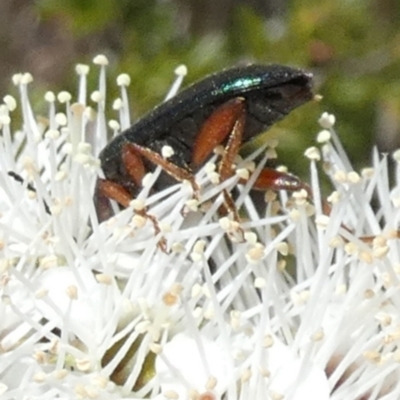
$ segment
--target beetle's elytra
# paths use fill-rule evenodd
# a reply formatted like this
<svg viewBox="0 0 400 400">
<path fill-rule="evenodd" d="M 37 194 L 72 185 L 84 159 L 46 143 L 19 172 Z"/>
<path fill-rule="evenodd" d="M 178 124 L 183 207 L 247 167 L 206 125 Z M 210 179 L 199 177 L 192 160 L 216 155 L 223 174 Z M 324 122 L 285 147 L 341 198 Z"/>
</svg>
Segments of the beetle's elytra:
<svg viewBox="0 0 400 400">
<path fill-rule="evenodd" d="M 155 164 L 162 165 L 166 173 L 161 175 L 156 184 L 155 191 L 165 187 L 181 179 L 185 179 L 199 168 L 211 155 L 216 145 L 227 143 L 232 134 L 239 145 L 261 133 L 299 106 L 312 99 L 312 75 L 302 70 L 280 65 L 253 65 L 230 69 L 211 75 L 189 87 L 173 98 L 155 108 L 128 129 L 113 139 L 100 153 L 101 166 L 105 177 L 99 180 L 95 196 L 96 204 L 100 221 L 110 216 L 105 205 L 109 198 L 116 200 L 121 206 L 126 207 L 130 200 L 139 192 L 141 179 L 146 172 L 155 168 Z M 282 181 L 286 177 L 268 170 L 272 173 L 266 180 L 268 188 L 280 188 Z M 174 150 L 174 154 L 168 161 L 168 166 L 161 160 L 160 153 L 163 146 L 169 146 Z M 292 187 L 292 178 L 291 174 L 288 178 L 288 189 Z M 279 179 L 279 184 L 274 186 L 274 179 Z"/>
</svg>

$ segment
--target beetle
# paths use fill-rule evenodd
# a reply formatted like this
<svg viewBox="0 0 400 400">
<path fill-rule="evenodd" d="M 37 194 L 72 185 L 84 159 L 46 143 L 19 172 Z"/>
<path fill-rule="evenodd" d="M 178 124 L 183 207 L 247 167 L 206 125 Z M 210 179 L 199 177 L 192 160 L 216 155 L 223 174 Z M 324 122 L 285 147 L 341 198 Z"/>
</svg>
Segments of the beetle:
<svg viewBox="0 0 400 400">
<path fill-rule="evenodd" d="M 97 180 L 94 198 L 99 221 L 107 219 L 113 214 L 110 204 L 110 199 L 114 200 L 123 208 L 128 206 L 131 199 L 137 195 L 141 187 L 141 181 L 146 172 L 154 170 L 158 164 L 164 169 L 152 189 L 160 190 L 186 178 L 197 192 L 194 174 L 208 160 L 216 146 L 221 144 L 226 147 L 218 168 L 222 180 L 232 175 L 232 165 L 234 157 L 238 154 L 240 145 L 266 130 L 293 110 L 312 99 L 312 74 L 299 69 L 281 65 L 251 65 L 229 69 L 213 74 L 190 86 L 174 97 L 158 106 L 126 130 L 117 136 L 101 151 L 99 156 L 104 177 Z M 293 191 L 306 187 L 296 176 L 265 168 L 254 185 L 254 189 L 285 189 Z M 170 146 L 174 153 L 168 160 L 162 157 L 161 153 L 163 146 Z M 224 193 L 228 210 L 232 209 L 229 195 Z"/>
</svg>

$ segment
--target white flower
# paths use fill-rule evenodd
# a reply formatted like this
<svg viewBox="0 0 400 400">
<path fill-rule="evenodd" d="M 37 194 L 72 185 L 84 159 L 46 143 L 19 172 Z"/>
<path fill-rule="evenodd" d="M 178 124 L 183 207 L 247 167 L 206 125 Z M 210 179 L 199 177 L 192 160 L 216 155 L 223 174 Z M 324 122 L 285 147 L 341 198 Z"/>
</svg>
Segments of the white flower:
<svg viewBox="0 0 400 400">
<path fill-rule="evenodd" d="M 316 164 L 320 157 L 316 148 L 308 151 L 314 200 L 310 206 L 305 191 L 294 196 L 281 192 L 278 200 L 268 192 L 266 206 L 255 205 L 249 191 L 266 158 L 254 167 L 254 156 L 237 164 L 238 173 L 223 183 L 214 177 L 217 154 L 195 177 L 201 189 L 200 201 L 193 201 L 191 187 L 183 182 L 153 195 L 150 190 L 160 171 L 147 176 L 143 191 L 130 207 L 99 225 L 92 198 L 99 167 L 97 155 L 107 141 L 105 70 L 108 63 L 104 57 L 96 57 L 95 62 L 101 68 L 99 88 L 91 97 L 98 111 L 89 106 L 86 86 L 87 66 L 76 67 L 80 78 L 77 102 L 67 93 L 45 95 L 49 108 L 47 119 L 34 115 L 28 96 L 29 74 L 13 77 L 20 91 L 20 101 L 6 95 L 0 108 L 0 292 L 0 398 L 61 399 L 82 398 L 101 399 L 140 398 L 300 400 L 400 399 L 399 307 L 400 241 L 398 237 L 400 194 L 398 183 L 389 186 L 387 160 L 375 151 L 372 168 L 356 174 L 332 128 L 335 117 L 327 115 L 320 120 L 324 130 L 321 152 L 335 189 L 327 202 L 321 198 Z M 118 116 L 108 124 L 115 133 L 130 126 L 126 89 L 130 78 L 123 74 L 118 80 L 122 97 L 113 103 Z M 218 215 L 223 200 L 222 189 L 238 188 L 237 206 L 246 212 L 241 224 Z M 161 231 L 156 236 L 152 222 L 141 213 L 145 207 L 157 220 Z M 22 128 L 13 132 L 16 107 L 22 114 Z M 186 71 L 181 68 L 171 94 L 175 93 Z M 250 177 L 245 185 L 238 184 L 240 177 Z M 159 248 L 163 239 L 169 251 Z"/>
</svg>

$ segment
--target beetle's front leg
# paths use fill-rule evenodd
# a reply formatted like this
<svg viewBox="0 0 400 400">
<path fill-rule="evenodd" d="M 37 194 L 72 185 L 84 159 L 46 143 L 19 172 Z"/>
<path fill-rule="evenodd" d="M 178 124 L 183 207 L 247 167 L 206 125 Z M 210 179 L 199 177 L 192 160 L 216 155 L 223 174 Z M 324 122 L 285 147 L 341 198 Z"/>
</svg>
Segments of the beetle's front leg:
<svg viewBox="0 0 400 400">
<path fill-rule="evenodd" d="M 121 206 L 124 208 L 128 208 L 133 198 L 131 193 L 126 188 L 119 184 L 110 180 L 99 178 L 96 183 L 95 196 L 95 206 L 99 222 L 109 219 L 113 214 L 111 207 L 110 200 L 114 200 Z M 128 176 L 136 187 L 140 187 L 143 178 L 146 172 L 142 159 L 129 142 L 123 146 L 121 155 L 123 164 Z M 148 213 L 146 209 L 139 209 L 135 211 L 135 213 L 151 221 L 157 236 L 161 231 L 157 220 L 155 216 Z M 166 251 L 166 243 L 163 237 L 159 242 L 159 247 L 164 251 Z"/>
</svg>

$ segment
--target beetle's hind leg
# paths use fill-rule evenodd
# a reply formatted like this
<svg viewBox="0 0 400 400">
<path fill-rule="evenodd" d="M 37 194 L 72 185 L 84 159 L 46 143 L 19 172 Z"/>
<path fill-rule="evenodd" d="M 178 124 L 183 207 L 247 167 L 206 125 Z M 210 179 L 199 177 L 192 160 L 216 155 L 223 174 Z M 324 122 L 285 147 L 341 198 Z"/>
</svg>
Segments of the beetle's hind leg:
<svg viewBox="0 0 400 400">
<path fill-rule="evenodd" d="M 134 150 L 136 152 L 156 165 L 161 167 L 162 169 L 179 182 L 186 180 L 191 184 L 193 191 L 193 197 L 198 200 L 200 195 L 200 190 L 196 182 L 192 171 L 177 165 L 165 158 L 160 154 L 146 147 L 133 143 L 129 144 Z"/>
</svg>

